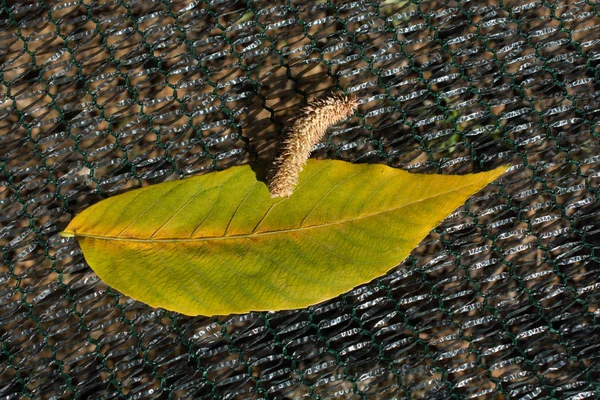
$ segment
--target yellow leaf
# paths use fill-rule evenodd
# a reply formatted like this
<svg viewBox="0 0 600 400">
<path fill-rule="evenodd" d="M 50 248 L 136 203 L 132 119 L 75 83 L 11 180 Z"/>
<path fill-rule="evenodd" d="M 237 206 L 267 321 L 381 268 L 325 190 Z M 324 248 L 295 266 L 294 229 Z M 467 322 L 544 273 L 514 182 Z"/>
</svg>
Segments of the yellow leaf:
<svg viewBox="0 0 600 400">
<path fill-rule="evenodd" d="M 128 192 L 105 200 L 87 209 L 72 220 L 62 236 L 76 236 L 90 266 L 107 284 L 133 298 L 154 306 L 190 315 L 211 315 L 300 308 L 331 298 L 384 274 L 402 261 L 439 222 L 472 195 L 505 172 L 506 166 L 484 173 L 457 176 L 439 175 L 418 175 L 381 165 L 354 164 L 337 161 L 310 160 L 301 174 L 298 187 L 289 199 L 272 199 L 265 183 L 258 181 L 250 166 L 242 166 L 183 180 L 167 182 Z"/>
</svg>

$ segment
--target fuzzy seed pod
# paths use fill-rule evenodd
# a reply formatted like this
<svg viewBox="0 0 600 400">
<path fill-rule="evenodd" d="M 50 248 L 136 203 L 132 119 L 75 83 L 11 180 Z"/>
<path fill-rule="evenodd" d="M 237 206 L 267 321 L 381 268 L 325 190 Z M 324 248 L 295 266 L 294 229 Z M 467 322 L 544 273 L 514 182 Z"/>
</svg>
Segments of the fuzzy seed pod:
<svg viewBox="0 0 600 400">
<path fill-rule="evenodd" d="M 297 183 L 299 175 L 315 145 L 320 141 L 329 126 L 337 123 L 353 114 L 353 110 L 358 104 L 357 97 L 333 94 L 316 99 L 301 109 L 292 126 L 286 130 L 286 136 L 280 146 L 278 154 L 274 161 L 268 177 L 268 185 L 272 197 L 290 197 Z"/>
</svg>

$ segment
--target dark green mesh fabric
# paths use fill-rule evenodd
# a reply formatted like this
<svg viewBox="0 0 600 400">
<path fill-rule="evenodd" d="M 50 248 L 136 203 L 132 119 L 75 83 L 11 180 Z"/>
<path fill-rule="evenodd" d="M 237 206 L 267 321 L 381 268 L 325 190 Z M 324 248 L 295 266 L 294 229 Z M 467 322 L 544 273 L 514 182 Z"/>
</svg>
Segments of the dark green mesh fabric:
<svg viewBox="0 0 600 400">
<path fill-rule="evenodd" d="M 308 398 L 323 399 L 456 398 L 583 399 L 600 397 L 600 308 L 599 111 L 600 11 L 593 1 L 423 1 L 409 0 L 303 1 L 265 0 L 125 1 L 4 1 L 0 13 L 0 240 L 2 263 L 0 274 L 0 398 L 36 398 Z M 106 197 L 141 186 L 270 158 L 280 132 L 303 103 L 329 91 L 352 93 L 362 101 L 355 116 L 330 129 L 314 157 L 384 164 L 417 172 L 453 174 L 484 170 L 509 162 L 514 166 L 499 182 L 471 199 L 433 231 L 411 255 L 387 275 L 335 299 L 302 310 L 217 317 L 188 317 L 145 306 L 106 287 L 86 264 L 76 241 L 58 236 L 75 214 Z"/>
</svg>

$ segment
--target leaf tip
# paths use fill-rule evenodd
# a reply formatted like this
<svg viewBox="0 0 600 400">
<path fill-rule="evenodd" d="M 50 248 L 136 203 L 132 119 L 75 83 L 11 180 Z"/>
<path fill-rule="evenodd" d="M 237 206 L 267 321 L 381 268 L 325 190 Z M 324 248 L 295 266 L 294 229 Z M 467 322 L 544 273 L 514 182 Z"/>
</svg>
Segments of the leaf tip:
<svg viewBox="0 0 600 400">
<path fill-rule="evenodd" d="M 66 230 L 59 233 L 61 237 L 68 238 L 75 237 L 75 232 L 73 231 L 68 231 Z"/>
<path fill-rule="evenodd" d="M 499 177 L 510 170 L 512 167 L 512 165 L 510 164 L 503 164 L 501 165 L 494 170 L 499 172 L 497 177 Z"/>
</svg>

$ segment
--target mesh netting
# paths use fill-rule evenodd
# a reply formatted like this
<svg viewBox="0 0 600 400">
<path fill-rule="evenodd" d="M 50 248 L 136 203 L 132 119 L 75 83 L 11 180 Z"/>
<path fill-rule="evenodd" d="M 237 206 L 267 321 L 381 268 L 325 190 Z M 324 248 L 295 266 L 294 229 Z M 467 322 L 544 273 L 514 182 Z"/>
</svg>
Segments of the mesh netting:
<svg viewBox="0 0 600 400">
<path fill-rule="evenodd" d="M 600 294 L 599 117 L 600 11 L 592 1 L 422 1 L 409 0 L 305 1 L 264 0 L 246 1 L 86 1 L 38 2 L 5 0 L 0 13 L 0 216 L 0 397 L 11 399 L 26 396 L 37 398 L 382 398 L 590 398 L 600 396 L 598 307 Z M 74 215 L 103 198 L 142 186 L 271 158 L 279 135 L 303 103 L 329 91 L 352 93 L 362 101 L 355 116 L 329 130 L 314 157 L 384 164 L 416 172 L 454 174 L 482 171 L 511 162 L 514 167 L 496 184 L 472 198 L 432 232 L 410 256 L 387 275 L 332 300 L 302 310 L 217 317 L 187 317 L 146 306 L 108 288 L 88 267 L 75 240 L 58 236 Z"/>
</svg>

